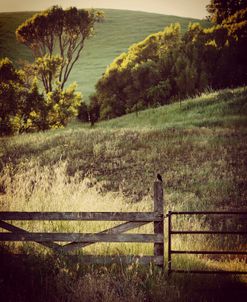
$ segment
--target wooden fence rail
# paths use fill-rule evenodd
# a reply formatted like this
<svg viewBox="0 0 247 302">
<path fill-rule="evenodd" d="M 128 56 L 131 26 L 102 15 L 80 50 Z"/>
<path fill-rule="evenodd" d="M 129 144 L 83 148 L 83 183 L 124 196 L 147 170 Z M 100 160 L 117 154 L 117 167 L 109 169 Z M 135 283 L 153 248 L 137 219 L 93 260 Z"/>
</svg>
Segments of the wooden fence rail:
<svg viewBox="0 0 247 302">
<path fill-rule="evenodd" d="M 102 242 L 128 242 L 159 243 L 163 243 L 163 238 L 162 234 L 107 234 L 73 233 L 23 233 L 17 234 L 19 233 L 13 233 L 1 232 L 0 235 L 1 241 L 28 241 L 51 242 L 55 241 L 60 242 L 69 242 L 69 241 L 86 243 L 87 242 L 93 243 Z"/>
<path fill-rule="evenodd" d="M 154 255 L 152 256 L 111 256 L 104 256 L 84 255 L 80 258 L 83 263 L 106 263 L 113 262 L 129 263 L 135 261 L 145 264 L 152 262 L 158 266 L 164 268 L 164 214 L 163 185 L 161 181 L 154 181 L 154 212 L 0 212 L 0 228 L 10 232 L 0 232 L 0 241 L 32 241 L 52 249 L 57 252 L 67 253 L 87 246 L 99 242 L 129 242 L 154 243 Z M 121 224 L 97 233 L 47 233 L 29 232 L 19 227 L 12 225 L 13 221 L 35 221 L 37 220 L 48 221 L 52 220 L 67 221 L 121 221 Z M 130 230 L 151 222 L 154 223 L 154 234 L 122 234 Z M 58 244 L 57 242 L 68 242 L 64 245 Z M 76 255 L 70 255 L 71 258 Z"/>
<path fill-rule="evenodd" d="M 37 220 L 48 221 L 52 220 L 67 221 L 134 221 L 147 222 L 160 221 L 162 215 L 158 213 L 152 212 L 0 212 L 0 220 L 16 220 L 21 221 L 26 220 L 24 221 Z"/>
<path fill-rule="evenodd" d="M 168 274 L 174 273 L 190 273 L 209 274 L 213 274 L 217 273 L 222 274 L 247 274 L 247 271 L 236 271 L 230 270 L 226 271 L 220 270 L 222 271 L 216 270 L 190 270 L 174 269 L 172 266 L 172 254 L 183 254 L 206 255 L 247 255 L 247 250 L 186 250 L 174 250 L 172 247 L 172 235 L 180 235 L 187 234 L 196 235 L 200 234 L 213 235 L 247 235 L 247 231 L 233 231 L 206 230 L 208 231 L 196 230 L 192 231 L 186 230 L 174 230 L 172 224 L 172 216 L 185 215 L 185 216 L 192 215 L 217 216 L 219 215 L 225 217 L 230 215 L 235 216 L 247 217 L 247 212 L 240 212 L 232 211 L 228 212 L 216 211 L 215 212 L 211 211 L 177 212 L 169 211 L 167 216 L 168 218 Z"/>
<path fill-rule="evenodd" d="M 108 264 L 112 262 L 126 264 L 136 262 L 143 264 L 153 263 L 159 267 L 164 268 L 164 210 L 163 185 L 161 181 L 154 181 L 154 212 L 0 212 L 0 227 L 6 231 L 0 233 L 0 241 L 6 242 L 11 241 L 30 241 L 35 242 L 51 249 L 57 253 L 61 253 L 73 259 L 75 258 L 82 263 Z M 247 212 L 224 212 L 220 211 L 216 212 L 211 211 L 205 212 L 173 212 L 169 211 L 167 215 L 168 221 L 168 274 L 175 272 L 180 273 L 224 273 L 247 274 L 247 272 L 227 271 L 180 270 L 172 268 L 172 254 L 192 254 L 205 255 L 203 254 L 222 255 L 226 254 L 233 255 L 247 255 L 247 251 L 237 250 L 232 251 L 226 250 L 221 251 L 205 250 L 198 251 L 194 250 L 176 250 L 172 249 L 172 236 L 186 234 L 195 235 L 199 234 L 214 235 L 227 235 L 231 236 L 238 235 L 247 235 L 247 231 L 209 230 L 177 230 L 172 228 L 172 217 L 183 215 L 238 215 L 246 220 Z M 72 233 L 30 232 L 12 224 L 15 221 L 119 221 L 120 224 L 97 233 Z M 154 251 L 154 255 L 150 256 L 128 255 L 129 256 L 117 255 L 109 256 L 87 255 L 80 255 L 66 254 L 68 253 L 99 242 L 130 242 L 153 243 Z M 154 234 L 124 234 L 128 231 L 142 226 L 148 223 L 153 223 L 154 227 Z M 8 255 L 3 257 L 16 257 L 19 255 Z M 66 244 L 60 244 L 60 242 L 66 242 Z M 21 255 L 20 256 L 25 257 L 28 255 Z"/>
</svg>

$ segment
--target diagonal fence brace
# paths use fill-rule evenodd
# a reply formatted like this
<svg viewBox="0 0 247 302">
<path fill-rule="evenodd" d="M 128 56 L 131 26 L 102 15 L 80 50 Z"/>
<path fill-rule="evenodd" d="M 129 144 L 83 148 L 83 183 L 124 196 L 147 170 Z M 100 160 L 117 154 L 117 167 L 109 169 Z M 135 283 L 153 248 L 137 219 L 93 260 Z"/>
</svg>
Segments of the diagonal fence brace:
<svg viewBox="0 0 247 302">
<path fill-rule="evenodd" d="M 126 222 L 122 224 L 116 226 L 109 229 L 107 229 L 96 234 L 120 234 L 135 228 L 140 227 L 150 222 L 133 222 L 129 221 L 131 222 Z M 72 242 L 70 243 L 65 245 L 60 248 L 61 251 L 64 252 L 69 252 L 78 249 L 83 248 L 89 245 L 94 244 L 93 242 L 80 243 L 76 242 Z"/>
<path fill-rule="evenodd" d="M 31 233 L 21 228 L 17 227 L 13 225 L 0 220 L 0 227 L 13 233 L 20 233 L 24 234 Z M 52 242 L 45 242 L 35 241 L 35 242 L 51 249 L 55 251 L 59 251 L 61 250 L 61 246 L 59 244 Z"/>
</svg>

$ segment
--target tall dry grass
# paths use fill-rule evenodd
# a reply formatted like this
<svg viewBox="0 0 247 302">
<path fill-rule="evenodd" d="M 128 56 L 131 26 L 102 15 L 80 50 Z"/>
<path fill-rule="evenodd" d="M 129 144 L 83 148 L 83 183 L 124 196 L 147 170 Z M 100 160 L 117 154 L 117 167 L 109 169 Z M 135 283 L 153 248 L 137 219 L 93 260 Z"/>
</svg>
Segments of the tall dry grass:
<svg viewBox="0 0 247 302">
<path fill-rule="evenodd" d="M 116 121 L 100 124 L 95 129 L 88 129 L 75 124 L 65 129 L 0 139 L 0 211 L 153 211 L 152 188 L 156 172 L 160 172 L 164 179 L 165 203 L 165 213 L 169 210 L 245 210 L 247 197 L 246 174 L 247 155 L 246 150 L 247 135 L 244 118 L 246 94 L 245 90 L 241 89 L 228 93 L 223 92 L 182 103 L 181 107 L 175 104 L 168 108 L 154 109 L 142 113 L 137 117 L 129 116 L 121 118 L 122 129 L 114 129 Z M 22 265 L 11 262 L 1 262 L 0 279 L 0 299 L 12 301 L 127 301 L 219 301 L 244 296 L 246 279 L 235 277 L 226 278 L 189 275 L 173 275 L 170 279 L 152 266 L 144 268 L 137 263 L 129 266 L 86 266 L 72 263 L 65 255 L 58 257 L 36 243 L 2 243 L 0 247 L 2 251 L 20 252 L 29 255 Z M 174 235 L 172 248 L 177 249 L 237 249 L 246 250 L 246 237 L 240 237 L 196 235 Z M 184 255 L 173 257 L 173 266 L 177 268 L 190 269 L 246 270 L 246 257 L 235 257 L 223 256 L 219 257 Z M 119 222 L 39 222 L 17 222 L 12 223 L 29 231 L 76 232 L 98 232 L 118 224 Z M 195 229 L 246 230 L 246 220 L 197 217 L 180 217 L 173 220 L 174 229 L 197 230 Z M 127 254 L 153 255 L 153 244 L 125 243 L 101 243 L 89 246 L 76 253 L 100 255 Z M 153 227 L 151 223 L 130 232 L 153 233 Z M 147 127 L 134 127 L 146 120 Z M 206 119 L 200 120 L 203 109 L 206 113 Z M 167 259 L 167 238 L 165 237 L 165 256 Z M 165 232 L 167 235 L 167 223 L 165 219 Z M 126 128 L 126 123 L 133 126 Z M 156 126 L 152 123 L 157 119 Z"/>
<path fill-rule="evenodd" d="M 140 212 L 153 210 L 153 202 L 151 196 L 145 196 L 139 203 L 133 203 L 120 193 L 108 192 L 101 194 L 101 185 L 92 177 L 88 177 L 81 180 L 81 176 L 79 172 L 72 176 L 67 176 L 67 163 L 62 161 L 50 167 L 43 167 L 31 161 L 25 165 L 25 170 L 19 169 L 13 176 L 10 167 L 6 167 L 2 176 L 2 181 L 5 187 L 5 194 L 1 196 L 1 210 L 6 211 L 61 211 L 89 212 L 108 211 L 117 212 L 136 211 Z M 121 222 L 97 221 L 72 222 L 64 221 L 14 221 L 15 225 L 31 232 L 69 232 L 96 233 L 114 226 Z M 87 247 L 76 253 L 81 253 L 99 255 L 117 255 L 121 254 L 140 255 L 153 255 L 153 244 L 129 243 L 98 243 Z M 189 256 L 174 256 L 174 265 L 185 269 L 202 268 L 221 267 L 227 270 L 242 270 L 247 269 L 244 259 L 240 258 L 222 258 L 224 261 L 219 261 L 205 257 Z M 173 249 L 191 249 L 192 244 L 194 250 L 222 248 L 231 249 L 232 245 L 228 238 L 224 238 L 219 241 L 216 236 L 211 236 L 199 235 L 195 236 L 187 235 L 179 236 L 175 235 L 173 241 Z M 173 219 L 173 227 L 179 229 L 192 230 L 209 229 L 211 223 L 206 222 L 203 216 L 201 220 L 193 217 L 181 217 L 178 219 Z M 47 252 L 43 247 L 33 243 L 9 243 L 9 247 L 17 252 L 24 249 L 26 253 L 41 252 Z M 149 223 L 128 233 L 153 233 L 153 224 Z M 165 194 L 165 202 L 169 204 L 173 198 L 172 194 Z M 167 243 L 167 222 L 165 219 L 165 240 Z M 181 207 L 188 202 L 185 198 L 181 203 Z M 240 237 L 236 242 L 240 245 L 241 239 Z M 230 221 L 230 226 L 233 226 Z"/>
</svg>

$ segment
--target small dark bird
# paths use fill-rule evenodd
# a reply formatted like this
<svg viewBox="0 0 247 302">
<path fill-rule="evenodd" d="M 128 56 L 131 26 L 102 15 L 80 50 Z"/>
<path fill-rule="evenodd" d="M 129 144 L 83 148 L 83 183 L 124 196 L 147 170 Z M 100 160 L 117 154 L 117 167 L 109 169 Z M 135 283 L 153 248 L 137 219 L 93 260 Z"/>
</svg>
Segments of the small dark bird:
<svg viewBox="0 0 247 302">
<path fill-rule="evenodd" d="M 163 182 L 161 175 L 158 173 L 157 175 L 157 179 L 162 182 Z"/>
</svg>

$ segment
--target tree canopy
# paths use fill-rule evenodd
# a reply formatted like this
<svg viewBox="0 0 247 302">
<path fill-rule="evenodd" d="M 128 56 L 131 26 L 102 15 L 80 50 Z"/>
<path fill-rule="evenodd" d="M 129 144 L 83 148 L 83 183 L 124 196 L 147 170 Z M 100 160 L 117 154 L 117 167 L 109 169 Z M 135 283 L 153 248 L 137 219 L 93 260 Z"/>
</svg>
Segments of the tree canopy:
<svg viewBox="0 0 247 302">
<path fill-rule="evenodd" d="M 64 10 L 61 7 L 55 6 L 45 11 L 38 13 L 26 21 L 17 28 L 16 33 L 17 40 L 25 45 L 32 51 L 34 58 L 34 62 L 25 64 L 21 70 L 16 70 L 12 62 L 8 58 L 0 60 L 0 135 L 12 134 L 27 131 L 31 131 L 44 130 L 64 126 L 67 124 L 70 118 L 77 115 L 79 106 L 82 102 L 82 98 L 80 93 L 76 92 L 76 83 L 66 87 L 65 86 L 74 65 L 78 59 L 83 49 L 85 40 L 94 34 L 94 24 L 102 19 L 102 12 L 91 10 L 79 10 L 74 7 Z M 41 85 L 38 84 L 42 82 L 44 90 L 40 92 Z"/>
<path fill-rule="evenodd" d="M 37 131 L 64 126 L 68 123 L 69 117 L 77 115 L 77 109 L 81 102 L 81 94 L 75 92 L 76 86 L 72 85 L 62 90 L 59 86 L 53 91 L 46 94 L 40 93 L 37 80 L 35 77 L 30 85 L 25 82 L 25 77 L 22 70 L 16 70 L 12 62 L 8 58 L 0 59 L 0 135 L 7 135 L 16 133 Z"/>
<path fill-rule="evenodd" d="M 247 8 L 237 11 L 223 20 L 221 24 L 216 24 L 209 28 L 202 28 L 198 23 L 190 24 L 185 34 L 181 33 L 179 24 L 170 25 L 161 32 L 150 35 L 144 40 L 131 46 L 127 52 L 122 54 L 111 63 L 96 85 L 96 93 L 91 98 L 91 111 L 100 119 L 108 119 L 145 108 L 167 104 L 180 99 L 198 94 L 208 88 L 217 89 L 247 84 L 247 61 L 246 57 L 247 49 Z"/>
<path fill-rule="evenodd" d="M 72 69 L 75 63 L 78 59 L 84 46 L 84 43 L 86 39 L 93 35 L 95 23 L 101 21 L 104 15 L 101 12 L 93 10 L 79 10 L 74 7 L 64 10 L 58 6 L 54 6 L 50 9 L 36 14 L 27 20 L 17 28 L 16 33 L 17 40 L 31 49 L 35 58 L 47 58 L 42 63 L 40 59 L 38 63 L 39 67 L 38 70 L 42 80 L 46 92 L 52 91 L 52 82 L 54 79 L 54 75 L 56 74 L 62 89 L 68 79 Z M 60 61 L 56 58 L 51 58 L 56 54 L 60 56 Z"/>
<path fill-rule="evenodd" d="M 209 12 L 210 16 L 209 15 L 210 20 L 214 23 L 220 24 L 226 19 L 230 16 L 234 15 L 236 12 L 241 10 L 247 8 L 247 1 L 245 0 L 210 0 L 210 4 L 208 5 L 207 6 L 207 11 Z"/>
</svg>

